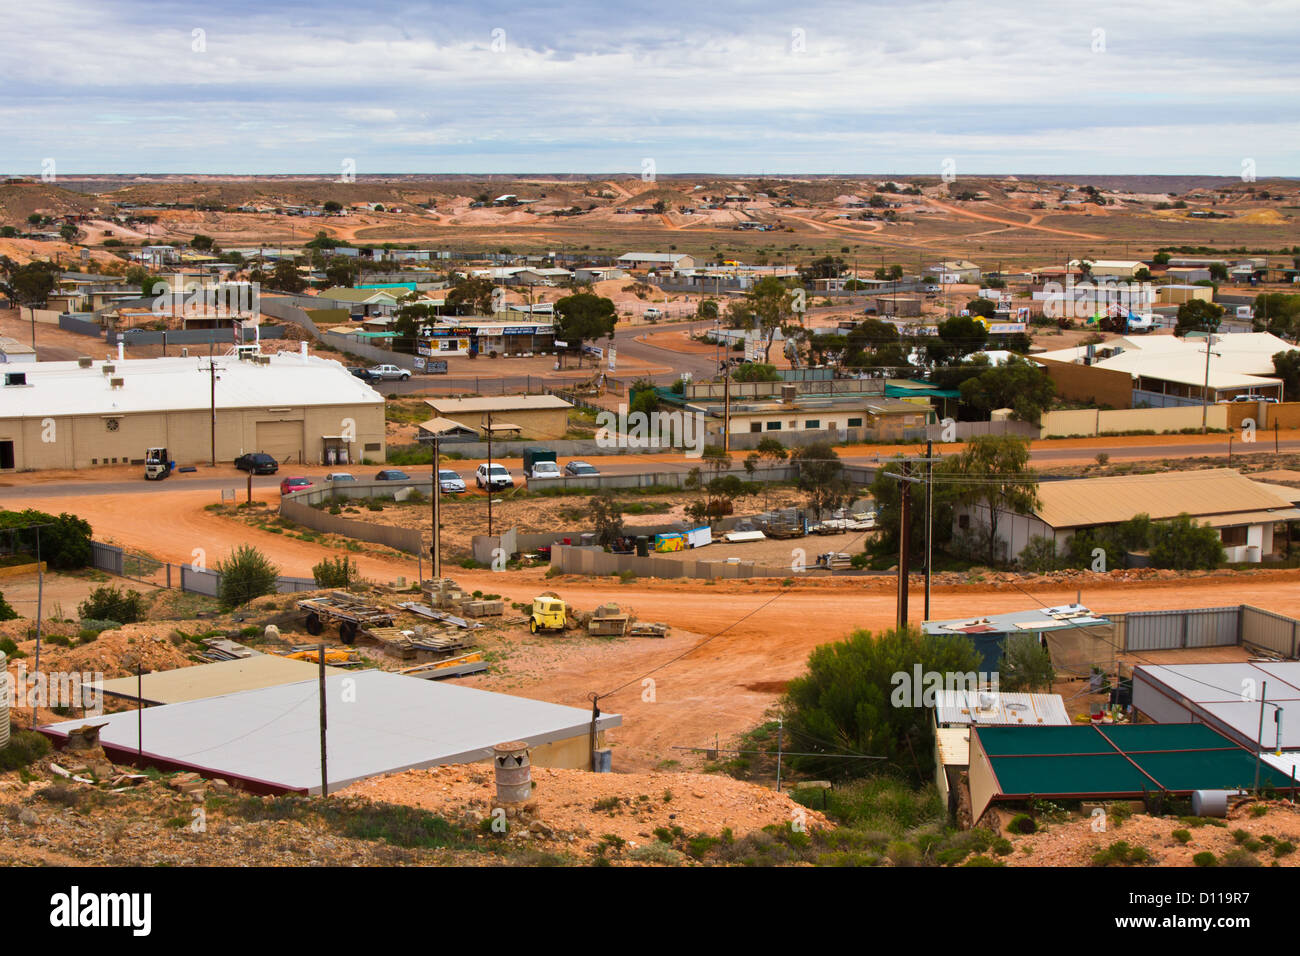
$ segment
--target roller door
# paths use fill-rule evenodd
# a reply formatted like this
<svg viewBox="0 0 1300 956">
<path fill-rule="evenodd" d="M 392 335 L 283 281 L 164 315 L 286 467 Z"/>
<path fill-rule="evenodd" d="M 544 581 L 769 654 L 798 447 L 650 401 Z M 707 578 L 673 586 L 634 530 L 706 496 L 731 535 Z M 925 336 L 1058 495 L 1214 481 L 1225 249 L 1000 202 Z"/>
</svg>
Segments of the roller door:
<svg viewBox="0 0 1300 956">
<path fill-rule="evenodd" d="M 281 463 L 300 463 L 303 444 L 303 423 L 299 421 L 256 422 L 256 433 L 257 445 L 254 451 L 263 452 L 272 456 Z"/>
</svg>

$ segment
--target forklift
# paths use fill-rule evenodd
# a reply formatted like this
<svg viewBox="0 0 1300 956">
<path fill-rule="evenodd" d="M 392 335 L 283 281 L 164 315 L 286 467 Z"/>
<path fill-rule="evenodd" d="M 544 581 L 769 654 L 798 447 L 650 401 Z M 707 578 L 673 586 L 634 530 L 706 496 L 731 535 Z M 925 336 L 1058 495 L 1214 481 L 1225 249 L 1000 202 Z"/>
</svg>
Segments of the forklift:
<svg viewBox="0 0 1300 956">
<path fill-rule="evenodd" d="M 145 480 L 159 480 L 167 477 L 172 473 L 176 462 L 169 460 L 167 448 L 147 448 L 145 458 Z"/>
</svg>

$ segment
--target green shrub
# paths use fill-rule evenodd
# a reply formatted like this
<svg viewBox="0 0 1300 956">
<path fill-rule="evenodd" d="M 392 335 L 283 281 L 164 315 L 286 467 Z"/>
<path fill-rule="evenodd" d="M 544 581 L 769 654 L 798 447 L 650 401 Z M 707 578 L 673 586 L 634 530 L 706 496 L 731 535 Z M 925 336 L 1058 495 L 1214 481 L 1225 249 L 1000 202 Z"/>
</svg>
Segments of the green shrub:
<svg viewBox="0 0 1300 956">
<path fill-rule="evenodd" d="M 264 554 L 250 545 L 244 544 L 233 550 L 228 560 L 218 563 L 216 570 L 221 574 L 218 599 L 223 609 L 232 609 L 261 596 L 275 593 L 279 571 Z"/>
<path fill-rule="evenodd" d="M 1295 846 L 1293 842 L 1289 840 L 1282 840 L 1275 843 L 1273 847 L 1274 856 L 1279 858 L 1290 854 L 1295 851 Z"/>
<path fill-rule="evenodd" d="M 327 558 L 314 566 L 312 571 L 317 587 L 322 588 L 347 588 L 358 579 L 358 571 L 356 563 L 346 556 Z"/>
<path fill-rule="evenodd" d="M 664 865 L 679 865 L 685 859 L 682 853 L 663 842 L 656 841 L 633 848 L 628 854 L 630 859 L 640 862 L 656 863 Z"/>
<path fill-rule="evenodd" d="M 3 594 L 0 592 L 0 621 L 17 619 L 18 614 L 4 598 Z"/>
<path fill-rule="evenodd" d="M 33 731 L 19 730 L 12 732 L 8 746 L 0 750 L 0 771 L 11 771 L 26 767 L 51 752 L 51 745 L 47 737 Z"/>
<path fill-rule="evenodd" d="M 1184 845 L 1191 841 L 1191 834 L 1189 830 L 1183 829 L 1173 830 L 1171 836 L 1178 842 Z"/>
<path fill-rule="evenodd" d="M 87 634 L 97 637 L 102 631 L 119 629 L 123 624 L 115 620 L 87 618 L 83 618 L 79 623 L 80 631 L 80 636 L 84 638 Z"/>
<path fill-rule="evenodd" d="M 1126 841 L 1114 841 L 1109 847 L 1093 855 L 1091 865 L 1101 867 L 1116 865 L 1142 864 L 1150 862 L 1151 858 L 1149 851 L 1140 846 L 1132 846 Z"/>
<path fill-rule="evenodd" d="M 1193 860 L 1194 865 L 1198 867 L 1213 867 L 1218 865 L 1218 860 L 1212 852 L 1204 851 L 1194 855 Z"/>
<path fill-rule="evenodd" d="M 19 512 L 0 510 L 0 531 L 18 528 L 7 541 L 14 549 L 36 553 L 36 525 L 42 525 L 39 530 L 40 557 L 51 569 L 72 570 L 83 568 L 90 563 L 92 555 L 91 540 L 92 530 L 90 524 L 75 515 L 63 513 L 57 516 L 30 509 Z"/>
<path fill-rule="evenodd" d="M 79 616 L 84 620 L 103 620 L 119 622 L 123 624 L 136 622 L 142 619 L 144 613 L 143 596 L 138 592 L 113 586 L 101 586 L 93 591 L 78 607 Z"/>
<path fill-rule="evenodd" d="M 1001 867 L 1005 866 L 1005 862 L 982 855 L 978 855 L 971 858 L 961 865 L 965 867 Z"/>
<path fill-rule="evenodd" d="M 15 657 L 19 654 L 16 642 L 13 639 L 6 636 L 0 636 L 0 651 L 9 657 Z"/>
<path fill-rule="evenodd" d="M 1036 821 L 1029 815 L 1021 813 L 1014 816 L 1008 825 L 1008 830 L 1014 833 L 1025 834 L 1033 834 L 1038 828 Z"/>
<path fill-rule="evenodd" d="M 1249 850 L 1244 848 L 1236 848 L 1225 854 L 1220 864 L 1227 867 L 1258 867 L 1263 865 Z"/>
</svg>

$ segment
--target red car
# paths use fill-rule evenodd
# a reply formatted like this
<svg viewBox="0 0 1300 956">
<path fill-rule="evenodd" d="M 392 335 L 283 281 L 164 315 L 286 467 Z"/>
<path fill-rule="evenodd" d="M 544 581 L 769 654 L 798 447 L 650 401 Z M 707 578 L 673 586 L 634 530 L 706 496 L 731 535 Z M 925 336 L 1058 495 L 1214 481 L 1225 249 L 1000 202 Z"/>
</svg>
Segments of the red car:
<svg viewBox="0 0 1300 956">
<path fill-rule="evenodd" d="M 282 480 L 280 484 L 280 493 L 283 495 L 294 491 L 298 491 L 312 486 L 313 482 L 304 477 L 287 477 Z"/>
</svg>

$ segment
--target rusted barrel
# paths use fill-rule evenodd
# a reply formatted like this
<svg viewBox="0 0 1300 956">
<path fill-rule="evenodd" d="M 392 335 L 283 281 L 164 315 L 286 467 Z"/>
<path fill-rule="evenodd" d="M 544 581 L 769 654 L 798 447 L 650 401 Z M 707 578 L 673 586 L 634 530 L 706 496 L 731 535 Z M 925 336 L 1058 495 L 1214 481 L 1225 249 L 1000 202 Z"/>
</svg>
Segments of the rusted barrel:
<svg viewBox="0 0 1300 956">
<path fill-rule="evenodd" d="M 496 795 L 498 803 L 507 804 L 523 803 L 530 798 L 532 790 L 531 771 L 528 746 L 525 742 L 516 741 L 496 744 L 494 748 Z"/>
</svg>

